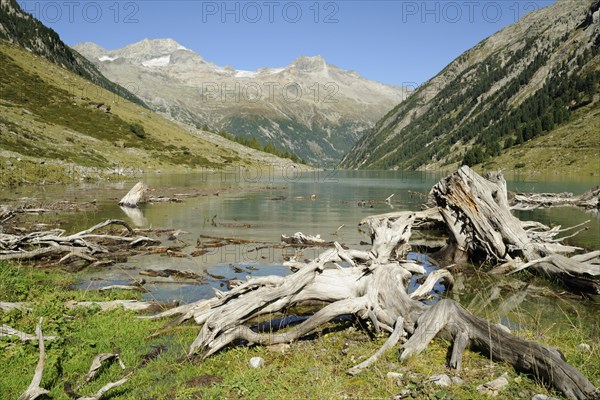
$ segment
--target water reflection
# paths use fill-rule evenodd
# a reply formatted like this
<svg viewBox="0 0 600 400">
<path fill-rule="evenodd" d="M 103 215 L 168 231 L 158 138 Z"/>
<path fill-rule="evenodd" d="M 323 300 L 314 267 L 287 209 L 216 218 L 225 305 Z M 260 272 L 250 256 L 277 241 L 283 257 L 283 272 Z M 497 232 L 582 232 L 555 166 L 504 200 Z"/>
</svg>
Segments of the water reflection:
<svg viewBox="0 0 600 400">
<path fill-rule="evenodd" d="M 119 207 L 136 227 L 144 227 L 148 225 L 148 221 L 145 217 L 143 213 L 139 208 L 135 208 L 119 206 Z"/>
</svg>

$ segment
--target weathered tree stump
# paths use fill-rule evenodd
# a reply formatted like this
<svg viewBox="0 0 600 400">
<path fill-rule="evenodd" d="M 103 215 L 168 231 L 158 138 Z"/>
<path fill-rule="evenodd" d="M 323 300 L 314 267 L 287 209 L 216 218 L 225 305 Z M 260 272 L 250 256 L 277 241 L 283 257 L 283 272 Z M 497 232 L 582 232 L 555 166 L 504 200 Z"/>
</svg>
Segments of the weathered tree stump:
<svg viewBox="0 0 600 400">
<path fill-rule="evenodd" d="M 562 256 L 582 249 L 561 244 L 555 237 L 561 229 L 552 230 L 538 223 L 526 230 L 532 223 L 523 223 L 511 214 L 507 198 L 506 182 L 500 172 L 489 173 L 482 177 L 465 165 L 455 173 L 443 179 L 433 187 L 431 194 L 443 215 L 456 247 L 465 256 L 476 262 L 488 262 L 493 265 L 503 264 L 506 271 L 522 269 L 528 267 L 540 274 L 544 274 L 557 279 L 568 286 L 573 282 L 572 289 L 591 293 L 600 294 L 600 286 L 597 278 L 600 274 L 600 267 L 591 259 L 569 258 Z M 523 267 L 522 260 L 528 261 Z M 540 226 L 546 229 L 540 232 Z"/>
<path fill-rule="evenodd" d="M 452 342 L 450 367 L 460 370 L 463 351 L 470 348 L 547 382 L 570 399 L 589 399 L 599 397 L 600 393 L 589 380 L 566 362 L 557 350 L 519 338 L 507 332 L 501 327 L 473 315 L 452 300 L 442 300 L 431 306 L 417 300 L 431 291 L 436 281 L 443 280 L 450 287 L 453 276 L 446 270 L 442 269 L 430 275 L 420 288 L 408 294 L 408 286 L 411 275 L 425 273 L 423 266 L 404 260 L 408 251 L 412 226 L 423 214 L 407 212 L 395 215 L 395 220 L 372 218 L 365 221 L 371 231 L 372 245 L 370 251 L 345 250 L 337 243 L 314 260 L 305 264 L 294 262 L 295 273 L 285 277 L 275 276 L 250 278 L 227 292 L 217 291 L 216 297 L 179 307 L 154 316 L 158 318 L 179 315 L 172 323 L 179 323 L 192 318 L 203 327 L 189 349 L 189 355 L 209 356 L 240 339 L 252 344 L 267 345 L 292 342 L 317 330 L 323 325 L 339 316 L 351 314 L 361 319 L 371 321 L 372 330 L 390 332 L 390 337 L 379 351 L 366 361 L 348 370 L 349 374 L 357 374 L 377 360 L 384 351 L 403 341 L 401 359 L 420 354 L 435 336 L 440 335 Z M 252 320 L 259 316 L 282 311 L 290 307 L 316 301 L 326 304 L 300 324 L 286 331 L 273 333 L 259 333 L 250 328 Z M 466 240 L 461 243 L 466 252 L 479 250 L 480 245 L 501 260 L 510 251 L 498 231 L 493 238 L 497 241 L 492 245 L 484 245 L 484 234 L 463 234 Z M 510 223 L 525 246 L 530 241 L 518 222 L 503 214 L 498 217 Z M 474 200 L 468 207 L 472 216 L 477 215 L 478 205 Z M 470 228 L 470 232 L 477 232 L 480 227 Z M 461 192 L 471 193 L 465 185 Z M 498 204 L 508 205 L 500 199 Z M 449 207 L 454 212 L 461 209 Z"/>
<path fill-rule="evenodd" d="M 147 185 L 142 182 L 138 182 L 118 203 L 121 206 L 125 207 L 136 208 L 139 203 L 143 201 L 144 196 L 148 189 Z"/>
</svg>

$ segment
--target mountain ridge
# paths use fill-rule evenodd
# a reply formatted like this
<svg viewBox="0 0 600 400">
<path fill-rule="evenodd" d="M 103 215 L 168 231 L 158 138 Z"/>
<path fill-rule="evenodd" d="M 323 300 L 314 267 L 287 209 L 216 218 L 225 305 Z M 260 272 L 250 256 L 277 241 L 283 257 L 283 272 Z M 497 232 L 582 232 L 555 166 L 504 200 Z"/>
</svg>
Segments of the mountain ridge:
<svg viewBox="0 0 600 400">
<path fill-rule="evenodd" d="M 286 66 L 273 68 L 265 67 L 251 71 L 216 65 L 171 39 L 146 39 L 115 50 L 106 50 L 94 44 L 86 43 L 73 46 L 110 78 L 123 84 L 132 83 L 139 86 L 139 94 L 150 107 L 178 121 L 225 131 L 241 137 L 255 136 L 263 143 L 270 142 L 277 146 L 287 149 L 314 163 L 335 163 L 367 129 L 371 128 L 384 113 L 406 97 L 407 89 L 369 80 L 352 71 L 348 71 L 327 63 L 322 56 L 300 56 Z"/>
</svg>

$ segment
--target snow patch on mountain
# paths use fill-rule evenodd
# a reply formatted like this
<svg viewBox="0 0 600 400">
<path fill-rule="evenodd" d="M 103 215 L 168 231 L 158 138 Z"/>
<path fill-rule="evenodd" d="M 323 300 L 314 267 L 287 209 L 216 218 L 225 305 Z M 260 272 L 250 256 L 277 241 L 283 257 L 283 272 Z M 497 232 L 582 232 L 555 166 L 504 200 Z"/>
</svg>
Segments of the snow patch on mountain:
<svg viewBox="0 0 600 400">
<path fill-rule="evenodd" d="M 163 56 L 155 58 L 142 62 L 143 67 L 162 67 L 166 66 L 170 63 L 171 55 L 165 55 L 167 56 Z"/>
<path fill-rule="evenodd" d="M 234 76 L 237 78 L 252 78 L 256 77 L 258 73 L 256 71 L 238 70 L 237 70 Z"/>
</svg>

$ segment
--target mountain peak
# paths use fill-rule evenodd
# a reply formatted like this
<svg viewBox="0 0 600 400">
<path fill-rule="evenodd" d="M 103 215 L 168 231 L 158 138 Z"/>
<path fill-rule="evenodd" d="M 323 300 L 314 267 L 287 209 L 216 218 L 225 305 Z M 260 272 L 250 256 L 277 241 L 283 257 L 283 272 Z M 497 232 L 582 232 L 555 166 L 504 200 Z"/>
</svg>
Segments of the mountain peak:
<svg viewBox="0 0 600 400">
<path fill-rule="evenodd" d="M 100 54 L 103 54 L 107 52 L 107 50 L 97 44 L 93 42 L 83 42 L 73 46 L 73 48 L 80 52 L 92 52 Z"/>
<path fill-rule="evenodd" d="M 290 66 L 302 71 L 310 72 L 313 71 L 318 71 L 323 70 L 327 68 L 327 64 L 321 55 L 314 56 L 301 56 L 296 59 Z"/>
<path fill-rule="evenodd" d="M 175 50 L 189 50 L 183 46 L 173 39 L 169 38 L 157 39 L 152 39 L 146 38 L 137 43 L 142 43 L 157 47 L 174 49 Z"/>
<path fill-rule="evenodd" d="M 161 39 L 152 39 L 146 38 L 138 42 L 125 46 L 119 51 L 132 55 L 139 55 L 158 56 L 167 55 L 179 50 L 189 50 L 171 38 Z"/>
</svg>

